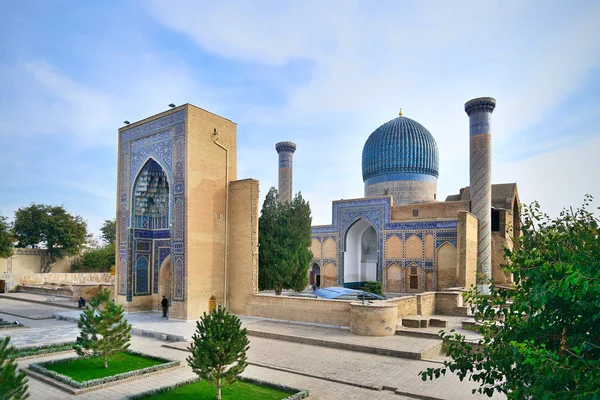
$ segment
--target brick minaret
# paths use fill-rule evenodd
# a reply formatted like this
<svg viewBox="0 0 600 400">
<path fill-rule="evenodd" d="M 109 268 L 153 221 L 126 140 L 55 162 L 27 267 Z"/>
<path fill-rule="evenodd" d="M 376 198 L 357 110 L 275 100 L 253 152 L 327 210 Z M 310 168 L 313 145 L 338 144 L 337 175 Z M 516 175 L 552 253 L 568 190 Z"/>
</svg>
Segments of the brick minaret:
<svg viewBox="0 0 600 400">
<path fill-rule="evenodd" d="M 279 155 L 279 178 L 278 189 L 279 201 L 283 203 L 287 203 L 291 202 L 293 193 L 292 191 L 293 159 L 293 155 L 296 150 L 296 144 L 289 142 L 278 142 L 275 147 Z"/>
<path fill-rule="evenodd" d="M 468 101 L 465 105 L 465 111 L 468 115 L 470 120 L 470 189 L 471 211 L 478 219 L 478 232 L 477 291 L 481 293 L 489 293 L 489 280 L 492 276 L 491 265 L 491 116 L 496 104 L 496 99 L 489 97 L 483 97 Z"/>
</svg>

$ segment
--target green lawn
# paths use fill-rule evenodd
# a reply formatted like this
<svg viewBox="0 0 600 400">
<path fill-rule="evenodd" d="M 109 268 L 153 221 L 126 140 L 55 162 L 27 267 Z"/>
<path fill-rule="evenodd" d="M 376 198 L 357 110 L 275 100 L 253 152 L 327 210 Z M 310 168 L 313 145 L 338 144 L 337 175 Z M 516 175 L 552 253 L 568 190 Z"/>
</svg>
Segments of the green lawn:
<svg viewBox="0 0 600 400">
<path fill-rule="evenodd" d="M 104 368 L 102 357 L 96 357 L 70 361 L 63 363 L 59 363 L 45 366 L 45 368 L 67 376 L 78 382 L 83 382 L 140 369 L 145 368 L 164 363 L 164 362 L 147 358 L 142 356 L 125 353 L 120 353 L 108 358 L 108 368 Z"/>
<path fill-rule="evenodd" d="M 245 382 L 237 381 L 230 385 L 227 385 L 222 388 L 222 396 L 223 400 L 280 400 L 290 396 L 290 393 L 261 386 Z M 201 381 L 183 386 L 161 393 L 143 398 L 146 400 L 192 398 L 198 400 L 214 400 L 216 395 L 216 388 L 205 381 Z"/>
</svg>

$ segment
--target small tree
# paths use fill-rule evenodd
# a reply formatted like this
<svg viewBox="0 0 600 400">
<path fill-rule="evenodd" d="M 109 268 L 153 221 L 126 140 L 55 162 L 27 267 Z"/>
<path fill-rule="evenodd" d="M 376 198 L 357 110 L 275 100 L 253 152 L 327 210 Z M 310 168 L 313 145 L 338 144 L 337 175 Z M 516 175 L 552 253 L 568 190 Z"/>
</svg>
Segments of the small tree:
<svg viewBox="0 0 600 400">
<path fill-rule="evenodd" d="M 48 272 L 57 259 L 78 254 L 83 247 L 88 236 L 86 223 L 81 216 L 74 216 L 70 214 L 61 206 L 51 206 L 34 203 L 27 207 L 19 208 L 15 213 L 15 219 L 13 227 L 13 233 L 18 242 L 17 247 L 46 248 L 49 253 L 41 272 Z"/>
<path fill-rule="evenodd" d="M 19 400 L 28 398 L 27 389 L 28 391 L 27 381 L 25 372 L 17 372 L 17 365 L 12 355 L 15 350 L 13 346 L 9 346 L 10 337 L 6 337 L 0 340 L 0 400 Z"/>
<path fill-rule="evenodd" d="M 13 245 L 12 241 L 13 237 L 11 233 L 11 225 L 7 222 L 7 218 L 0 214 L 0 258 L 7 258 L 13 255 Z"/>
<path fill-rule="evenodd" d="M 100 229 L 102 239 L 108 244 L 114 244 L 116 240 L 116 221 L 114 218 L 111 220 L 105 220 L 105 221 Z"/>
<path fill-rule="evenodd" d="M 308 283 L 308 269 L 313 256 L 310 250 L 311 233 L 311 213 L 309 203 L 304 200 L 299 192 L 290 204 L 280 204 L 277 199 L 277 192 L 275 188 L 271 188 L 266 197 L 259 221 L 259 290 L 274 290 L 277 295 L 281 294 L 282 290 L 288 288 L 298 291 L 303 290 Z"/>
<path fill-rule="evenodd" d="M 224 382 L 229 384 L 233 382 L 238 374 L 242 373 L 246 366 L 246 352 L 249 348 L 246 329 L 241 329 L 241 322 L 237 316 L 230 314 L 223 308 L 219 306 L 216 310 L 209 314 L 204 313 L 202 318 L 197 323 L 197 328 L 192 338 L 193 342 L 188 349 L 193 354 L 187 358 L 188 364 L 192 367 L 193 371 L 208 382 L 216 386 L 216 399 L 221 400 L 221 388 Z"/>
<path fill-rule="evenodd" d="M 86 250 L 72 266 L 73 270 L 77 270 L 83 268 L 89 268 L 100 271 L 109 271 L 111 267 L 115 264 L 115 245 L 112 243 L 100 248 Z"/>
<path fill-rule="evenodd" d="M 81 355 L 90 354 L 103 357 L 104 367 L 108 369 L 108 356 L 126 351 L 130 345 L 131 333 L 131 326 L 123 317 L 124 312 L 121 305 L 116 305 L 110 298 L 110 290 L 103 289 L 91 300 L 81 315 L 77 326 L 81 329 L 81 340 L 75 347 L 77 354 Z"/>
<path fill-rule="evenodd" d="M 444 338 L 451 361 L 446 361 L 443 367 L 420 372 L 423 380 L 436 378 L 448 371 L 456 373 L 461 380 L 467 377 L 480 385 L 475 391 L 491 396 L 496 391 L 506 394 L 509 399 L 597 399 L 600 387 L 600 239 L 598 220 L 587 209 L 592 197 L 587 195 L 583 207 L 575 211 L 563 211 L 557 219 L 551 219 L 540 211 L 537 203 L 525 210 L 521 237 L 515 239 L 513 250 L 505 250 L 510 262 L 507 268 L 514 276 L 514 287 L 509 289 L 492 286 L 490 295 L 480 295 L 473 291 L 466 297 L 472 306 L 482 337 L 476 350 L 459 334 L 447 334 Z"/>
</svg>

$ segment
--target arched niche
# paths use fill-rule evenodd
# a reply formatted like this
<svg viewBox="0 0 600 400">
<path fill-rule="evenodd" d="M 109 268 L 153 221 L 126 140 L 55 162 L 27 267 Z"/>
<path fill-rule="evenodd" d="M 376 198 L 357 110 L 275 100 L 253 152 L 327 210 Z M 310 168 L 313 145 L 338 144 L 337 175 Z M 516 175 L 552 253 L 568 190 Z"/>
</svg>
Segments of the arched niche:
<svg viewBox="0 0 600 400">
<path fill-rule="evenodd" d="M 317 259 L 321 258 L 321 244 L 319 240 L 315 238 L 313 238 L 311 242 L 311 247 L 310 249 L 313 255 L 313 259 Z"/>
<path fill-rule="evenodd" d="M 450 243 L 445 241 L 437 250 L 436 266 L 437 270 L 437 285 L 438 289 L 443 289 L 452 287 L 458 284 L 457 265 L 457 249 Z"/>
<path fill-rule="evenodd" d="M 405 246 L 405 258 L 410 259 L 419 258 L 423 258 L 423 251 L 422 242 L 420 238 L 416 235 L 412 235 L 406 239 Z"/>
<path fill-rule="evenodd" d="M 386 258 L 391 259 L 399 259 L 403 258 L 402 255 L 402 246 L 403 248 L 402 240 L 398 236 L 394 235 L 387 239 L 385 252 Z"/>
<path fill-rule="evenodd" d="M 337 245 L 336 241 L 333 238 L 329 237 L 324 241 L 322 250 L 322 254 L 323 258 L 328 259 L 333 259 L 337 258 L 337 250 L 336 252 Z"/>
<path fill-rule="evenodd" d="M 434 238 L 432 234 L 427 234 L 424 239 L 424 257 L 429 259 L 433 259 L 434 257 Z"/>
<path fill-rule="evenodd" d="M 217 304 L 217 300 L 215 296 L 213 295 L 212 295 L 209 300 L 208 306 L 209 314 L 216 310 Z"/>
<path fill-rule="evenodd" d="M 402 271 L 400 266 L 395 263 L 392 263 L 387 267 L 386 272 L 386 292 L 402 292 Z"/>
<path fill-rule="evenodd" d="M 322 278 L 321 276 L 322 282 L 321 287 L 337 286 L 337 275 L 335 266 L 330 262 L 328 262 L 323 266 L 322 273 Z"/>
</svg>

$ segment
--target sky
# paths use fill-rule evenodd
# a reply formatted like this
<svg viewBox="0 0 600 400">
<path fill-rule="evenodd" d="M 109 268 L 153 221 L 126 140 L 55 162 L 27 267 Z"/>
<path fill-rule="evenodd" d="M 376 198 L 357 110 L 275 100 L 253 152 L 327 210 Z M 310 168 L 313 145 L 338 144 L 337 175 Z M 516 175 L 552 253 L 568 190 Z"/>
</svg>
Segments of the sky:
<svg viewBox="0 0 600 400">
<path fill-rule="evenodd" d="M 522 203 L 538 200 L 545 212 L 555 217 L 564 207 L 581 205 L 585 193 L 600 196 L 600 3 L 596 1 L 350 1 L 312 1 L 88 0 L 30 0 L 18 2 L 0 1 L 0 14 L 6 15 L 0 27 L 0 214 L 13 218 L 15 210 L 35 202 L 62 206 L 87 220 L 89 231 L 96 234 L 104 221 L 115 217 L 118 131 L 124 120 L 137 121 L 168 109 L 168 104 L 190 103 L 237 122 L 238 179 L 253 178 L 260 180 L 261 198 L 277 181 L 276 141 L 295 141 L 293 189 L 311 202 L 313 224 L 331 224 L 331 201 L 362 197 L 361 150 L 370 133 L 402 112 L 427 128 L 437 140 L 440 162 L 437 199 L 443 199 L 469 184 L 469 127 L 463 104 L 474 97 L 491 96 L 497 100 L 492 129 L 492 178 L 494 183 L 517 182 Z"/>
</svg>

